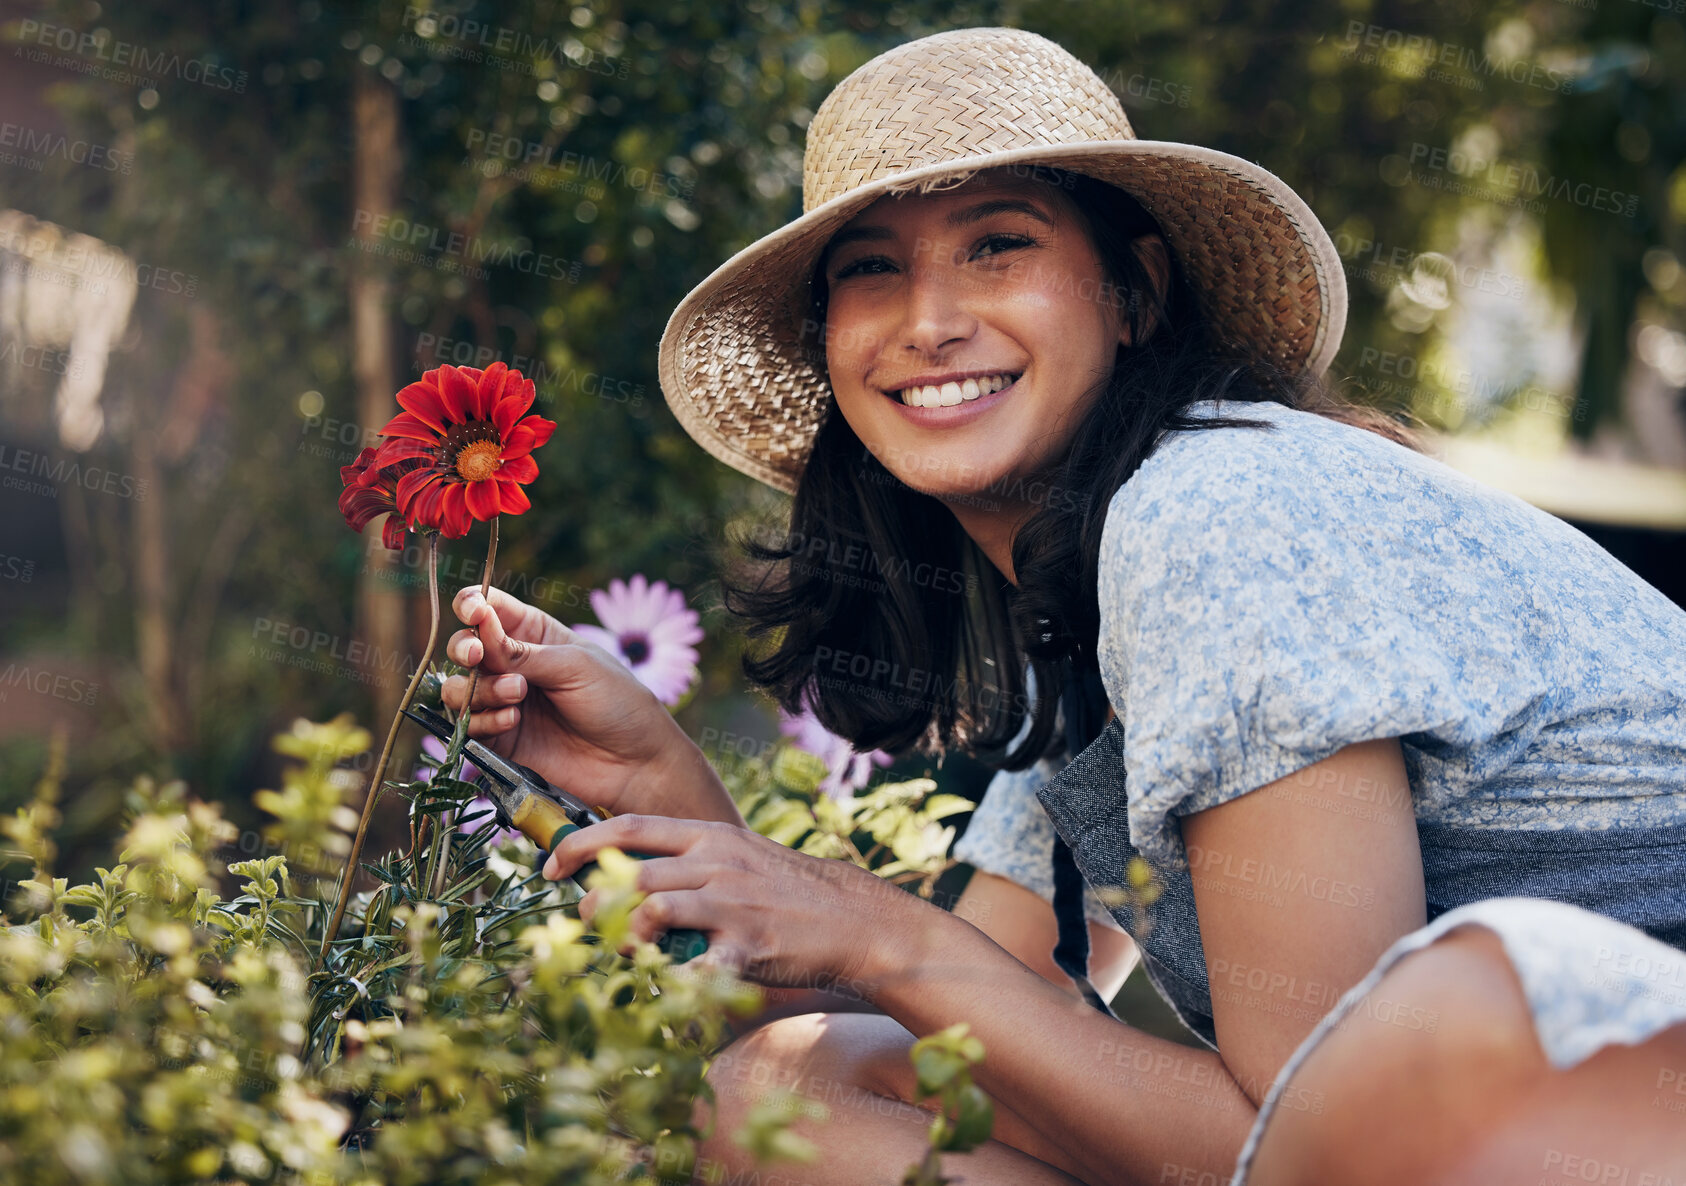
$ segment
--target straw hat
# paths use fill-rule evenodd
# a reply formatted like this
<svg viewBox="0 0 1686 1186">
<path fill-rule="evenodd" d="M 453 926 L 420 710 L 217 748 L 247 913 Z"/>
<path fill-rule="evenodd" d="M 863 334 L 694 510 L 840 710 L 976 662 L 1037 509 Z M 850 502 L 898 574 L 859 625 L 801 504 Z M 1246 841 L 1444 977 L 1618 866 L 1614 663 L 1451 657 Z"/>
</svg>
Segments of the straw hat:
<svg viewBox="0 0 1686 1186">
<path fill-rule="evenodd" d="M 678 422 L 714 457 L 779 490 L 792 494 L 832 395 L 816 325 L 810 319 L 810 277 L 831 234 L 886 193 L 948 188 L 981 169 L 1009 165 L 1058 167 L 1108 182 L 1130 193 L 1154 216 L 1221 341 L 1289 368 L 1326 369 L 1340 344 L 1347 308 L 1345 278 L 1335 246 L 1309 207 L 1283 181 L 1256 164 L 1203 146 L 1137 139 L 1118 98 L 1093 71 L 1059 45 L 1029 31 L 993 27 L 955 30 L 908 42 L 872 59 L 841 81 L 820 106 L 808 127 L 803 166 L 803 215 L 738 252 L 693 289 L 671 314 L 659 345 L 659 379 Z"/>
</svg>

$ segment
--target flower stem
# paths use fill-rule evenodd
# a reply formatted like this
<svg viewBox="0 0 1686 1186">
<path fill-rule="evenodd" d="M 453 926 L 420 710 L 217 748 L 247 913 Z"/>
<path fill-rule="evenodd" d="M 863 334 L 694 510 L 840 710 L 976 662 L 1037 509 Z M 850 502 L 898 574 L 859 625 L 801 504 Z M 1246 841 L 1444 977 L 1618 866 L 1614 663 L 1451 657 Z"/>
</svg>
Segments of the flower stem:
<svg viewBox="0 0 1686 1186">
<path fill-rule="evenodd" d="M 444 839 L 446 834 L 442 816 L 435 825 L 439 828 L 439 833 L 430 855 L 428 883 L 429 896 L 436 898 L 442 890 L 442 874 L 446 862 L 442 859 L 438 841 Z M 481 599 L 486 602 L 498 545 L 500 516 L 494 516 L 490 521 L 489 542 L 481 589 Z M 479 669 L 477 665 L 470 675 L 470 681 L 464 703 L 463 713 L 471 715 L 473 698 L 477 684 Z"/>
<path fill-rule="evenodd" d="M 490 537 L 481 590 L 481 599 L 487 601 L 492 570 L 495 560 L 498 542 L 500 517 L 494 516 L 490 522 Z M 480 670 L 477 665 L 470 675 L 470 681 L 464 703 L 464 712 L 470 712 Z"/>
<path fill-rule="evenodd" d="M 440 616 L 437 573 L 437 532 L 428 531 L 428 570 L 430 605 L 430 625 L 427 643 L 422 656 L 394 715 L 383 750 L 374 772 L 371 785 L 347 860 L 333 915 L 326 929 L 313 971 L 320 970 L 345 913 L 370 820 L 384 786 L 384 775 L 392 755 L 404 711 L 412 702 L 423 675 L 427 670 L 436 641 Z"/>
</svg>

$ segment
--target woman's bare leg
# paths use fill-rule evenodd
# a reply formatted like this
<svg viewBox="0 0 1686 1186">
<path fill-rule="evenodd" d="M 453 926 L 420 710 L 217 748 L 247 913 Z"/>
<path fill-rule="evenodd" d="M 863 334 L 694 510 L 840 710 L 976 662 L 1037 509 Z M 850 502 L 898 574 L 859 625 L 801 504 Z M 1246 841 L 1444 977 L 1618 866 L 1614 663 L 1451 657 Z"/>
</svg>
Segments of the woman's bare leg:
<svg viewBox="0 0 1686 1186">
<path fill-rule="evenodd" d="M 1686 1025 L 1674 1026 L 1640 1045 L 1608 1047 L 1569 1071 L 1554 1071 L 1537 1041 L 1525 997 L 1497 936 L 1485 927 L 1467 926 L 1400 960 L 1342 1025 L 1325 1037 L 1283 1092 L 1296 1106 L 1278 1108 L 1258 1148 L 1248 1186 L 1335 1182 L 1359 1186 L 1435 1183 L 1445 1186 L 1569 1186 L 1571 1182 L 1653 1186 L 1686 1182 L 1686 1108 L 1670 1108 L 1672 1085 L 1686 1078 Z"/>
<path fill-rule="evenodd" d="M 752 1157 L 731 1139 L 756 1103 L 781 1088 L 827 1105 L 827 1121 L 798 1118 L 790 1129 L 817 1145 L 820 1157 L 807 1165 L 783 1164 L 777 1170 L 797 1186 L 894 1184 L 928 1150 L 928 1131 L 935 1112 L 911 1104 L 916 1085 L 908 1054 L 914 1036 L 888 1016 L 869 1013 L 813 1013 L 771 1021 L 738 1039 L 717 1056 L 707 1076 L 719 1102 L 712 1135 L 700 1143 L 697 1182 L 709 1182 L 709 1167 L 718 1166 L 724 1180 L 755 1166 Z M 1059 1157 L 1017 1114 L 997 1101 L 992 1139 L 971 1153 L 943 1155 L 943 1171 L 957 1183 L 1039 1186 L 1081 1186 L 1080 1180 L 1035 1154 Z M 695 1122 L 705 1129 L 712 1116 L 700 1100 Z"/>
</svg>

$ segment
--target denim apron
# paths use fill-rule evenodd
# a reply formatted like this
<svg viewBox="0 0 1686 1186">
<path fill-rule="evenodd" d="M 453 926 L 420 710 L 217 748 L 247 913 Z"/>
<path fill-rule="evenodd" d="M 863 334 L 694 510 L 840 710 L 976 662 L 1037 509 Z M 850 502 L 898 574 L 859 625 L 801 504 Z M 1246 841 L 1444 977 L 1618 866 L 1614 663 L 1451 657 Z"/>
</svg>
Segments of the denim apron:
<svg viewBox="0 0 1686 1186">
<path fill-rule="evenodd" d="M 1572 904 L 1626 923 L 1673 947 L 1686 949 L 1686 826 L 1664 826 L 1641 831 L 1531 831 L 1486 829 L 1418 820 L 1417 829 L 1424 867 L 1427 921 L 1468 903 L 1499 897 L 1533 897 Z M 1085 1000 L 1111 1015 L 1087 981 L 1088 939 L 1082 904 L 1082 881 L 1098 887 L 1127 885 L 1126 866 L 1137 854 L 1130 843 L 1121 719 L 1116 718 L 1095 732 L 1097 679 L 1069 677 L 1060 707 L 1066 715 L 1068 750 L 1076 755 L 1036 792 L 1054 827 L 1054 907 L 1059 930 L 1055 962 L 1085 989 Z M 1183 1022 L 1207 1044 L 1216 1050 L 1208 974 L 1189 871 L 1154 868 L 1163 891 L 1151 909 L 1151 926 L 1140 936 L 1129 904 L 1108 906 L 1115 919 L 1135 937 L 1146 976 Z M 1076 743 L 1085 735 L 1094 738 L 1080 748 Z M 1105 714 L 1104 689 L 1098 713 Z"/>
</svg>

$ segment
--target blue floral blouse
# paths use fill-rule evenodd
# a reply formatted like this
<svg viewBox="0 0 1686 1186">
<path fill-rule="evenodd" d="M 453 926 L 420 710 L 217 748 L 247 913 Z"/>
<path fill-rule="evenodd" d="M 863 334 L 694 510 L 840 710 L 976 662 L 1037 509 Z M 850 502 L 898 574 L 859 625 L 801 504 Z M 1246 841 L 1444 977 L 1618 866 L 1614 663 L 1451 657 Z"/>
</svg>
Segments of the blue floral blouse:
<svg viewBox="0 0 1686 1186">
<path fill-rule="evenodd" d="M 1468 917 L 1498 931 L 1529 989 L 1542 1041 L 1560 1066 L 1609 1041 L 1635 1041 L 1686 1014 L 1686 960 L 1671 964 L 1671 993 L 1662 1003 L 1610 978 L 1553 975 L 1586 950 L 1645 949 L 1655 964 L 1686 945 L 1686 613 L 1569 523 L 1368 430 L 1279 405 L 1206 401 L 1189 413 L 1266 421 L 1271 428 L 1219 428 L 1171 433 L 1110 500 L 1099 553 L 1100 676 L 1118 718 L 1076 764 L 1053 758 L 994 778 L 954 855 L 1052 899 L 1051 846 L 1057 822 L 1088 881 L 1088 917 L 1130 928 L 1127 908 L 1109 911 L 1092 888 L 1138 853 L 1168 882 L 1159 920 L 1142 945 L 1151 979 L 1194 1030 L 1211 1044 L 1210 1000 L 1179 820 L 1291 775 L 1355 742 L 1392 736 L 1400 739 L 1423 855 L 1430 927 L 1400 941 L 1401 950 L 1441 933 L 1433 920 Z M 1532 901 L 1575 912 L 1575 926 L 1542 926 Z M 1363 786 L 1340 790 L 1355 814 L 1376 809 Z"/>
</svg>

